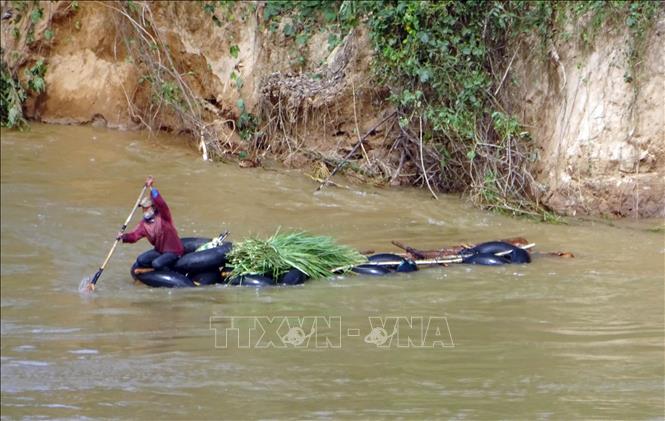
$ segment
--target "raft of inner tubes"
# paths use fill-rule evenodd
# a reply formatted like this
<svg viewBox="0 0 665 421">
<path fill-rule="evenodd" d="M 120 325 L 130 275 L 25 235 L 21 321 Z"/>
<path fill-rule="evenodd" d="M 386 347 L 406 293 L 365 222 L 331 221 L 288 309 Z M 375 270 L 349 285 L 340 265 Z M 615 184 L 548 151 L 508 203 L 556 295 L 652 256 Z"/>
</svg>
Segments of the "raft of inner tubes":
<svg viewBox="0 0 665 421">
<path fill-rule="evenodd" d="M 307 281 L 310 277 L 294 267 L 277 279 L 262 275 L 247 275 L 231 278 L 224 278 L 223 275 L 231 271 L 225 267 L 227 260 L 227 254 L 232 250 L 232 242 L 225 242 L 217 247 L 199 251 L 195 249 L 209 242 L 210 238 L 189 237 L 181 239 L 186 253 L 170 268 L 136 273 L 136 268 L 151 268 L 140 264 L 138 259 L 132 266 L 130 272 L 133 279 L 152 287 L 178 288 L 203 286 L 217 284 L 225 284 L 235 286 L 261 287 L 283 285 L 298 285 Z M 532 262 L 529 253 L 525 250 L 508 243 L 499 241 L 483 243 L 472 248 L 465 248 L 461 253 L 462 263 L 479 265 L 494 266 L 508 264 L 522 264 Z M 419 270 L 416 262 L 393 253 L 382 253 L 368 256 L 368 263 L 355 266 L 351 271 L 362 275 L 379 276 L 395 273 L 413 272 Z"/>
</svg>

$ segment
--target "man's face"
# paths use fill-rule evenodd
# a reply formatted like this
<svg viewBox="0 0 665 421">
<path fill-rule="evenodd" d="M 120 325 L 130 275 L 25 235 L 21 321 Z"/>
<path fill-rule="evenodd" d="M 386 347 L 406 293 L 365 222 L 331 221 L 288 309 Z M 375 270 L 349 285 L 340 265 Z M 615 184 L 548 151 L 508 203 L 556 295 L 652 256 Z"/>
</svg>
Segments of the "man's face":
<svg viewBox="0 0 665 421">
<path fill-rule="evenodd" d="M 143 215 L 145 220 L 149 220 L 153 218 L 154 216 L 154 211 L 152 207 L 150 206 L 146 207 L 142 207 Z"/>
</svg>

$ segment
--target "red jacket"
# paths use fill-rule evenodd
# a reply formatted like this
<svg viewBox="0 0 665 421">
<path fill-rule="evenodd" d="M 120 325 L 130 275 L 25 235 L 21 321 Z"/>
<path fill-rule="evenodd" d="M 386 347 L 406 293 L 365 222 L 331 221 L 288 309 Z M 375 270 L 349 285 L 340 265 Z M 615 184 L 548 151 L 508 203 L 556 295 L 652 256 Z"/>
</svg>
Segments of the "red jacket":
<svg viewBox="0 0 665 421">
<path fill-rule="evenodd" d="M 170 211 L 166 203 L 159 193 L 157 189 L 152 189 L 151 193 L 153 205 L 155 208 L 155 217 L 150 221 L 142 220 L 133 231 L 123 234 L 122 239 L 124 243 L 134 243 L 145 236 L 159 253 L 171 252 L 181 256 L 184 254 L 184 249 L 173 222 Z"/>
</svg>

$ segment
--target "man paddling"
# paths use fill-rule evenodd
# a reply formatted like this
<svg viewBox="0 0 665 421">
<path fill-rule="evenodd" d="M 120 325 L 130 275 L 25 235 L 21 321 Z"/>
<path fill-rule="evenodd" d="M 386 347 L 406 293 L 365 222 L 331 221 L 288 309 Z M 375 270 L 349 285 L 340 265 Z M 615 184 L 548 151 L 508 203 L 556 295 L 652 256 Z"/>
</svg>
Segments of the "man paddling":
<svg viewBox="0 0 665 421">
<path fill-rule="evenodd" d="M 139 204 L 143 211 L 143 218 L 133 231 L 124 234 L 119 233 L 117 238 L 126 243 L 135 243 L 145 236 L 155 249 L 142 253 L 137 259 L 139 266 L 143 268 L 151 267 L 156 270 L 171 267 L 184 253 L 184 249 L 173 222 L 171 214 L 168 206 L 157 189 L 153 187 L 154 177 L 148 176 L 145 184 L 150 190 L 150 197 L 144 197 Z"/>
</svg>

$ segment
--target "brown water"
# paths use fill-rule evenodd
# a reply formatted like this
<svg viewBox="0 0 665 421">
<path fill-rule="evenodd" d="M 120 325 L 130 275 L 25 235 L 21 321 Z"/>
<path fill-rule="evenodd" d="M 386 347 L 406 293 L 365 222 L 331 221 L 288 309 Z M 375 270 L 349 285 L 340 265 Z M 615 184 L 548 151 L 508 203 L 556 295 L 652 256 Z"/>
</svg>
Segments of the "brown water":
<svg viewBox="0 0 665 421">
<path fill-rule="evenodd" d="M 142 418 L 400 418 L 661 419 L 664 415 L 664 234 L 646 231 L 663 221 L 602 223 L 576 222 L 566 226 L 547 225 L 483 213 L 448 195 L 435 202 L 425 192 L 354 187 L 351 191 L 331 188 L 314 195 L 315 184 L 298 172 L 239 168 L 235 165 L 205 163 L 178 138 L 147 140 L 145 133 L 124 133 L 92 128 L 34 125 L 29 133 L 2 131 L 1 372 L 2 418 L 73 417 Z M 394 251 L 391 239 L 424 248 L 522 235 L 537 243 L 537 250 L 571 250 L 577 259 L 535 258 L 531 265 L 493 268 L 456 265 L 383 278 L 352 276 L 314 281 L 300 287 L 262 289 L 211 287 L 187 290 L 150 289 L 133 284 L 127 271 L 136 255 L 149 247 L 146 242 L 119 247 L 92 297 L 81 296 L 76 289 L 83 277 L 95 274 L 148 174 L 154 175 L 173 212 L 181 235 L 214 235 L 229 228 L 233 240 L 272 234 L 278 227 L 334 236 L 338 241 L 362 249 Z M 316 332 L 305 326 L 301 332 L 316 334 L 300 346 L 257 348 L 267 341 L 240 333 L 252 347 L 247 350 L 232 338 L 222 347 L 230 317 L 255 316 L 275 345 L 286 330 L 274 321 L 318 316 Z M 441 329 L 423 332 L 400 323 L 394 330 L 390 317 L 416 317 Z M 380 346 L 367 335 L 378 326 L 372 317 L 384 318 L 386 334 L 399 333 Z M 417 347 L 419 336 L 431 348 Z"/>
</svg>

